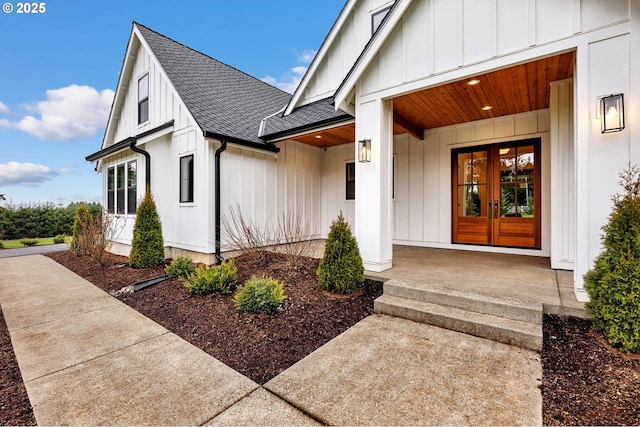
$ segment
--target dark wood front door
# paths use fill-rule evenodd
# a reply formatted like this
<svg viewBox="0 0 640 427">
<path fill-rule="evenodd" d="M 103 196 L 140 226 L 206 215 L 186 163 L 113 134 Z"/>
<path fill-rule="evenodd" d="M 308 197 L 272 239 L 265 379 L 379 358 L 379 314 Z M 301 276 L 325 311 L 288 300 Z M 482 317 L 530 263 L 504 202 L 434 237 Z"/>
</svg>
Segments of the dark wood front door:
<svg viewBox="0 0 640 427">
<path fill-rule="evenodd" d="M 540 248 L 541 223 L 540 198 L 540 138 L 528 140 L 455 150 L 452 153 L 453 242 L 458 243 L 528 248 Z"/>
</svg>

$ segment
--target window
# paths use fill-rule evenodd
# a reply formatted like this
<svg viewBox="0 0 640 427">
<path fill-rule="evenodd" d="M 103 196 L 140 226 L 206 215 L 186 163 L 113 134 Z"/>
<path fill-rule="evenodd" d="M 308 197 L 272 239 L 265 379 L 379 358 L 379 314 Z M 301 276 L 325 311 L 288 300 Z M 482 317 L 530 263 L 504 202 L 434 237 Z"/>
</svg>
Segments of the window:
<svg viewBox="0 0 640 427">
<path fill-rule="evenodd" d="M 376 12 L 371 15 L 371 26 L 372 30 L 371 32 L 372 36 L 377 30 L 381 24 L 384 19 L 387 15 L 391 8 L 391 6 L 389 6 L 377 12 Z"/>
<path fill-rule="evenodd" d="M 115 191 L 115 171 L 114 167 L 109 167 L 107 174 L 107 209 L 108 213 L 114 213 Z"/>
<path fill-rule="evenodd" d="M 135 160 L 127 163 L 127 214 L 135 214 L 137 206 L 137 163 Z"/>
<path fill-rule="evenodd" d="M 138 124 L 146 123 L 149 119 L 149 77 L 148 73 L 139 79 L 138 84 Z"/>
<path fill-rule="evenodd" d="M 355 162 L 346 163 L 346 200 L 355 200 Z"/>
<path fill-rule="evenodd" d="M 117 165 L 116 180 L 117 184 L 116 199 L 116 214 L 124 214 L 125 210 L 125 164 Z"/>
<path fill-rule="evenodd" d="M 194 184 L 194 156 L 192 155 L 180 157 L 180 202 L 193 202 Z"/>
</svg>

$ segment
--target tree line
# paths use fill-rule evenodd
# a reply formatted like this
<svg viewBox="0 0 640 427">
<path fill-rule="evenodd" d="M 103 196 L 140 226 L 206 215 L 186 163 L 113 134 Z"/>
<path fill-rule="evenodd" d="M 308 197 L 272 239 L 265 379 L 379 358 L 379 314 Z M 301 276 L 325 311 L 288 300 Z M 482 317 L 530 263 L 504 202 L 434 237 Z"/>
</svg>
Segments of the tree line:
<svg viewBox="0 0 640 427">
<path fill-rule="evenodd" d="M 17 204 L 9 203 L 0 209 L 0 239 L 10 240 L 26 238 L 52 237 L 60 234 L 71 235 L 77 208 L 82 202 L 74 202 L 65 207 L 55 205 L 51 203 L 33 204 Z M 99 215 L 102 209 L 101 203 L 84 203 L 89 211 L 94 216 Z"/>
</svg>

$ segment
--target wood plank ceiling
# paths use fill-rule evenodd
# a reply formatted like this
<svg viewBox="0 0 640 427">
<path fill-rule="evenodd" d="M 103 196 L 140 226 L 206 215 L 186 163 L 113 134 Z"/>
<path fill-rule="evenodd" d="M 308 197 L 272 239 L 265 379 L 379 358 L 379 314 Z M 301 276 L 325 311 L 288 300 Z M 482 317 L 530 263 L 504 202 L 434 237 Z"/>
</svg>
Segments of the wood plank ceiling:
<svg viewBox="0 0 640 427">
<path fill-rule="evenodd" d="M 549 57 L 453 82 L 404 95 L 393 99 L 394 119 L 394 134 L 409 133 L 421 139 L 424 130 L 428 129 L 548 108 L 550 97 L 550 82 L 573 77 L 574 71 L 574 52 L 567 52 L 555 56 Z M 351 143 L 355 140 L 355 124 L 350 124 L 319 132 L 315 132 L 294 138 L 301 142 L 322 147 Z"/>
</svg>

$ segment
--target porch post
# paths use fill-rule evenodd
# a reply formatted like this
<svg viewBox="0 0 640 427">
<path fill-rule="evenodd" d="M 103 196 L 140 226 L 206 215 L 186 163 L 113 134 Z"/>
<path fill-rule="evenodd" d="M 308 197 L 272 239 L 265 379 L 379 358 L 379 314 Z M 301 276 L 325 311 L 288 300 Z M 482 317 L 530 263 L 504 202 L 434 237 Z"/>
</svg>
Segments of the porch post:
<svg viewBox="0 0 640 427">
<path fill-rule="evenodd" d="M 355 225 L 354 230 L 362 256 L 365 270 L 379 272 L 391 268 L 392 262 L 392 162 L 393 155 L 392 114 L 391 101 L 376 100 L 358 104 L 356 108 L 356 132 L 355 157 L 356 161 L 355 200 Z M 371 139 L 371 161 L 366 163 L 358 162 L 358 140 Z"/>
</svg>

